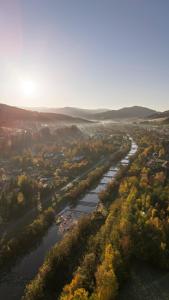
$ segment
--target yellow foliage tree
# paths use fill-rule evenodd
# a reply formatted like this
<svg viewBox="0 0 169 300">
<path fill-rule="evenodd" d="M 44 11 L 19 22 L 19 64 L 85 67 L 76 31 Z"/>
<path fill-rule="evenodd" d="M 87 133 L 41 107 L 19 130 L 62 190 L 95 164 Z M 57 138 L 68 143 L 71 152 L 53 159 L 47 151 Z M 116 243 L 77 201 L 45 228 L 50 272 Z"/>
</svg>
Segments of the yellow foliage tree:
<svg viewBox="0 0 169 300">
<path fill-rule="evenodd" d="M 110 243 L 106 247 L 105 252 L 105 256 L 103 261 L 101 265 L 98 267 L 96 275 L 96 291 L 93 296 L 94 299 L 103 300 L 111 300 L 115 299 L 116 295 L 117 295 L 118 285 L 116 276 L 113 269 L 113 266 L 114 252 Z"/>
<path fill-rule="evenodd" d="M 62 295 L 60 299 L 61 300 L 88 300 L 89 298 L 88 299 L 88 294 L 85 289 L 81 288 L 79 289 L 78 289 L 72 294 Z"/>
</svg>

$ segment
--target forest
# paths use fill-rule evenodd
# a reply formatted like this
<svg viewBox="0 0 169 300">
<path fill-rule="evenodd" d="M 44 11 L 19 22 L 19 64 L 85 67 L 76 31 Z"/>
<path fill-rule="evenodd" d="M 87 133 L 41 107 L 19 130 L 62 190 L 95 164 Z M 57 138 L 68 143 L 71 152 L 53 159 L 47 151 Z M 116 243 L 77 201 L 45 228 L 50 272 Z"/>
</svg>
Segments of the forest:
<svg viewBox="0 0 169 300">
<path fill-rule="evenodd" d="M 130 268 L 133 260 L 140 260 L 159 268 L 169 270 L 169 201 L 168 197 L 169 191 L 169 170 L 167 166 L 168 156 L 168 142 L 160 137 L 155 133 L 138 129 L 131 132 L 139 147 L 137 154 L 133 159 L 128 169 L 113 184 L 108 185 L 107 189 L 100 194 L 100 200 L 102 204 L 99 210 L 90 215 L 87 219 L 83 219 L 72 229 L 70 233 L 66 234 L 62 241 L 51 250 L 35 278 L 27 285 L 23 299 L 28 300 L 58 299 L 63 300 L 112 300 L 117 298 L 118 294 L 124 283 L 130 275 Z"/>
<path fill-rule="evenodd" d="M 112 138 L 104 136 L 103 138 L 87 139 L 70 143 L 69 148 L 64 148 L 64 159 L 60 161 L 60 168 L 69 175 L 69 180 L 77 177 L 72 172 L 72 166 L 80 164 L 79 170 L 77 174 L 83 170 L 83 159 L 79 162 L 72 161 L 72 158 L 79 154 L 84 155 L 90 167 L 84 174 L 82 178 L 73 182 L 70 187 L 65 189 L 61 193 L 54 184 L 52 186 L 43 184 L 38 178 L 34 178 L 28 171 L 31 166 L 38 162 L 44 170 L 48 170 L 49 162 L 52 166 L 52 170 L 58 174 L 58 169 L 49 159 L 45 159 L 44 155 L 48 148 L 48 153 L 54 153 L 59 146 L 43 146 L 34 157 L 30 149 L 17 156 L 11 157 L 10 164 L 20 165 L 18 166 L 24 168 L 25 172 L 21 172 L 21 174 L 9 180 L 9 182 L 4 181 L 4 187 L 0 194 L 0 213 L 2 226 L 5 228 L 7 224 L 11 225 L 23 220 L 26 215 L 31 216 L 26 223 L 17 230 L 1 235 L 0 244 L 0 267 L 4 269 L 15 264 L 17 260 L 25 255 L 35 248 L 38 243 L 41 242 L 50 227 L 55 221 L 55 217 L 58 211 L 68 203 L 76 203 L 78 199 L 84 195 L 90 188 L 95 186 L 102 176 L 108 169 L 112 162 L 117 162 L 128 152 L 130 145 L 128 140 L 123 141 L 121 133 Z M 122 147 L 120 151 L 118 146 L 122 141 Z M 101 157 L 102 157 L 101 163 L 96 161 Z M 91 167 L 97 162 L 96 168 Z M 104 152 L 104 158 L 102 156 Z"/>
<path fill-rule="evenodd" d="M 13 140 L 9 147 L 5 143 L 0 155 L 0 224 L 8 222 L 18 219 L 31 209 L 38 206 L 40 202 L 42 208 L 47 201 L 51 203 L 49 199 L 69 183 L 80 176 L 85 175 L 93 168 L 102 167 L 97 163 L 100 161 L 106 165 L 106 161 L 112 161 L 112 155 L 119 150 L 119 146 L 122 141 L 122 134 L 111 138 L 104 132 L 104 136 L 91 138 L 86 135 L 75 126 L 68 127 L 57 129 L 52 134 L 48 128 L 42 129 L 39 134 L 32 133 L 31 135 L 27 133 L 17 135 L 8 138 Z M 124 153 L 128 146 L 124 144 Z M 64 140 L 60 139 L 64 134 Z M 123 155 L 123 150 L 119 156 Z M 88 180 L 91 181 L 93 176 Z M 116 160 L 118 158 L 116 153 Z"/>
</svg>

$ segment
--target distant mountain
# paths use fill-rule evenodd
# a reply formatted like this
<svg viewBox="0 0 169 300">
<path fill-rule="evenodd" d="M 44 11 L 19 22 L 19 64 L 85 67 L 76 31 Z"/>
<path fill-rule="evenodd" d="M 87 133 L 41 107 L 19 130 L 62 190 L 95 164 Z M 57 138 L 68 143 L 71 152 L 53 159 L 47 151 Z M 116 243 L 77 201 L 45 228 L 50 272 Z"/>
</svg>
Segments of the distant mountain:
<svg viewBox="0 0 169 300">
<path fill-rule="evenodd" d="M 165 118 L 169 118 L 169 110 L 162 112 L 158 112 L 149 116 L 150 119 L 154 119 Z"/>
<path fill-rule="evenodd" d="M 157 111 L 145 107 L 137 106 L 133 106 L 131 107 L 127 107 L 117 110 L 113 110 L 101 113 L 94 114 L 92 117 L 93 117 L 93 119 L 105 120 L 116 119 L 126 119 L 137 118 L 141 118 L 139 119 L 145 118 L 153 114 L 157 113 Z"/>
<path fill-rule="evenodd" d="M 37 107 L 33 108 L 27 108 L 27 109 L 36 111 L 40 112 L 44 112 L 62 114 L 74 117 L 89 119 L 91 118 L 91 114 L 92 115 L 99 113 L 107 112 L 109 110 L 107 109 L 84 109 L 73 107 L 54 108 L 52 108 L 40 107 Z"/>
<path fill-rule="evenodd" d="M 39 122 L 43 122 L 47 123 L 52 122 L 58 122 L 77 123 L 85 123 L 90 121 L 79 118 L 76 118 L 61 114 L 51 113 L 43 113 L 35 111 L 31 111 L 11 106 L 4 104 L 0 104 L 0 126 L 8 126 L 15 122 L 20 121 L 29 121 L 33 122 L 34 121 Z"/>
<path fill-rule="evenodd" d="M 166 118 L 166 119 L 162 121 L 162 124 L 167 125 L 169 124 L 169 117 Z"/>
</svg>

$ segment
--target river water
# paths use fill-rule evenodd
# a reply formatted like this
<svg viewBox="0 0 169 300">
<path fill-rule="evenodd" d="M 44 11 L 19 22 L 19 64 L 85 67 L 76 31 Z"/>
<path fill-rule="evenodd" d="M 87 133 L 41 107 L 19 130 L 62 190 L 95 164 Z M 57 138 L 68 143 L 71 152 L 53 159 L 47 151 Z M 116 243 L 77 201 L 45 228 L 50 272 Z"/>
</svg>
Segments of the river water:
<svg viewBox="0 0 169 300">
<path fill-rule="evenodd" d="M 35 276 L 39 268 L 42 264 L 46 255 L 50 248 L 58 242 L 62 238 L 65 231 L 83 215 L 90 213 L 96 209 L 99 202 L 99 197 L 98 195 L 101 190 L 105 189 L 107 184 L 113 180 L 116 176 L 121 166 L 125 166 L 129 164 L 130 158 L 132 156 L 137 152 L 137 146 L 131 137 L 131 148 L 128 154 L 120 162 L 116 164 L 111 166 L 107 172 L 103 175 L 100 181 L 96 187 L 85 194 L 85 196 L 77 201 L 76 205 L 72 206 L 67 205 L 58 215 L 59 221 L 59 225 L 53 224 L 38 244 L 28 253 L 23 257 L 17 260 L 14 266 L 8 271 L 0 273 L 0 300 L 20 300 L 24 292 L 25 285 Z"/>
</svg>

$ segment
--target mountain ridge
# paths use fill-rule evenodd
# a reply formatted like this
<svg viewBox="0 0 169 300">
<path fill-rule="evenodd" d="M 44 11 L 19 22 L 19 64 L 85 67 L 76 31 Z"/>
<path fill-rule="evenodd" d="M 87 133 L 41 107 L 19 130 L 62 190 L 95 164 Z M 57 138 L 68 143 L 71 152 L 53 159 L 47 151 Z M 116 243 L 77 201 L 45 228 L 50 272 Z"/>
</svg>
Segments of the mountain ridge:
<svg viewBox="0 0 169 300">
<path fill-rule="evenodd" d="M 84 119 L 78 118 L 76 118 L 62 114 L 50 113 L 43 113 L 35 111 L 32 111 L 21 108 L 15 106 L 11 106 L 6 104 L 0 103 L 0 126 L 4 125 L 19 121 L 29 121 L 34 122 L 32 121 L 41 122 L 47 122 L 45 123 L 52 122 L 57 122 L 61 121 L 66 122 L 72 123 L 70 122 L 81 123 L 79 122 L 85 123 L 90 121 Z"/>
<path fill-rule="evenodd" d="M 145 107 L 139 106 L 124 107 L 119 109 L 114 110 L 106 109 L 86 109 L 74 107 L 70 107 L 66 106 L 67 107 L 57 108 L 33 108 L 38 110 L 41 109 L 42 111 L 51 112 L 59 112 L 62 114 L 68 115 L 74 117 L 80 117 L 88 119 L 105 120 L 114 119 L 118 119 L 139 118 L 144 118 L 154 114 L 159 113 L 156 110 Z"/>
<path fill-rule="evenodd" d="M 28 121 L 47 122 L 45 123 L 52 122 L 73 122 L 78 123 L 91 122 L 92 120 L 96 120 L 100 121 L 103 120 L 117 120 L 140 119 L 144 119 L 153 118 L 153 116 L 157 116 L 159 118 L 160 116 L 164 117 L 164 115 L 169 116 L 169 111 L 163 112 L 163 113 L 146 107 L 138 106 L 124 107 L 116 110 L 96 109 L 87 109 L 72 107 L 65 107 L 57 109 L 50 108 L 41 108 L 42 110 L 44 109 L 46 112 L 35 111 L 36 108 L 26 109 L 8 105 L 6 104 L 0 103 L 0 124 L 9 123 L 16 121 Z M 61 113 L 56 113 L 57 110 Z M 62 112 L 67 112 L 67 114 L 65 113 Z"/>
<path fill-rule="evenodd" d="M 33 110 L 35 110 L 41 112 L 52 112 L 66 115 L 74 117 L 87 118 L 85 119 L 89 118 L 90 120 L 91 116 L 91 115 L 108 111 L 108 109 L 101 108 L 99 109 L 90 109 L 74 107 L 68 106 L 64 106 L 66 107 L 53 108 L 47 107 L 43 107 L 25 108 L 32 111 Z"/>
<path fill-rule="evenodd" d="M 150 115 L 157 113 L 157 111 L 146 107 L 138 106 L 133 106 L 129 107 L 125 107 L 117 110 L 113 110 L 94 115 L 93 118 L 97 118 L 101 120 L 112 119 L 121 119 L 138 118 L 145 118 L 149 116 Z"/>
<path fill-rule="evenodd" d="M 169 118 L 169 110 L 167 110 L 163 112 L 158 112 L 149 116 L 150 119 L 154 119 L 165 118 Z"/>
</svg>

